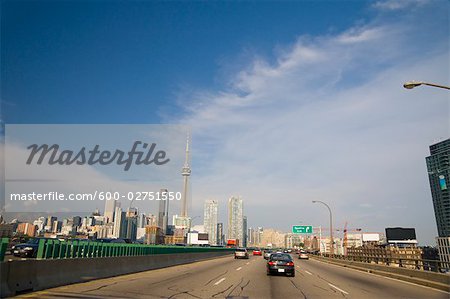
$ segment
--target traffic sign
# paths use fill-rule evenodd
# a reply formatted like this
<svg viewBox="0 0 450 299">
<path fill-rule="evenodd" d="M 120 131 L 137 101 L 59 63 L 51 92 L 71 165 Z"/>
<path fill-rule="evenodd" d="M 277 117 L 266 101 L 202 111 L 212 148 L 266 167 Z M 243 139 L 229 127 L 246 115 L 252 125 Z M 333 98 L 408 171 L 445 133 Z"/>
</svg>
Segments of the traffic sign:
<svg viewBox="0 0 450 299">
<path fill-rule="evenodd" d="M 292 226 L 292 232 L 296 234 L 308 234 L 313 232 L 313 226 L 293 225 L 295 226 Z"/>
</svg>

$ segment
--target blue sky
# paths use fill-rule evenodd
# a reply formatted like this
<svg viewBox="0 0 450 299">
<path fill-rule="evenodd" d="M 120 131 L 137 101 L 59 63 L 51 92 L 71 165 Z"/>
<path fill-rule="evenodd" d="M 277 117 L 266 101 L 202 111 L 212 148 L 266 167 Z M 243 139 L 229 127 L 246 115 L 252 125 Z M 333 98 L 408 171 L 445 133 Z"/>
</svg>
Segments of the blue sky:
<svg viewBox="0 0 450 299">
<path fill-rule="evenodd" d="M 222 77 L 236 66 L 227 66 L 238 59 L 244 63 L 252 55 L 272 56 L 273 46 L 292 42 L 300 33 L 313 35 L 342 30 L 368 13 L 364 3 L 344 2 L 338 5 L 332 5 L 328 2 L 288 2 L 280 5 L 274 2 L 214 2 L 161 2 L 143 1 L 137 2 L 77 1 L 51 2 L 37 1 L 3 1 L 2 18 L 2 68 L 3 82 L 4 118 L 7 123 L 164 123 L 163 115 L 180 113 L 174 105 L 174 94 L 185 88 L 223 87 Z M 62 105 L 69 113 L 63 113 Z"/>
<path fill-rule="evenodd" d="M 449 71 L 449 46 L 448 2 L 419 0 L 403 1 L 379 1 L 205 2 L 120 2 L 96 1 L 84 2 L 2 1 L 1 46 L 2 119 L 6 123 L 181 123 L 192 126 L 193 136 L 192 215 L 201 215 L 203 200 L 219 199 L 221 211 L 220 220 L 225 221 L 225 203 L 232 194 L 243 196 L 250 226 L 274 227 L 285 230 L 300 220 L 315 225 L 325 225 L 326 211 L 310 203 L 313 199 L 328 201 L 335 211 L 336 226 L 360 227 L 370 231 L 383 231 L 386 226 L 416 227 L 420 241 L 433 244 L 436 230 L 424 159 L 432 142 L 449 136 L 449 94 L 442 90 L 422 88 L 403 90 L 402 83 L 409 80 L 427 80 L 448 85 Z M 279 203 L 290 207 L 284 216 L 274 221 L 268 219 Z"/>
</svg>

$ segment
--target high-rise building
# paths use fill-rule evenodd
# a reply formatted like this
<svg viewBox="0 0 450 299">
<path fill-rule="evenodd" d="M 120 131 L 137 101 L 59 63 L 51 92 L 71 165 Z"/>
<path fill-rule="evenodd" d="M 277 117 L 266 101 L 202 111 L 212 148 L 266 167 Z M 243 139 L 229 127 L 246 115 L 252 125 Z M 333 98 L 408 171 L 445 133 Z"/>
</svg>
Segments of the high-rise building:
<svg viewBox="0 0 450 299">
<path fill-rule="evenodd" d="M 147 225 L 152 226 L 158 226 L 157 216 L 153 215 L 154 214 L 149 213 L 147 217 Z"/>
<path fill-rule="evenodd" d="M 114 214 L 116 205 L 116 201 L 114 199 L 110 199 L 105 201 L 105 211 L 104 215 L 107 219 L 106 218 L 106 223 L 110 223 L 113 222 L 114 218 Z"/>
<path fill-rule="evenodd" d="M 139 216 L 138 221 L 138 228 L 145 228 L 145 227 L 147 224 L 147 216 L 143 213 L 142 212 Z M 145 230 L 144 231 L 145 233 Z"/>
<path fill-rule="evenodd" d="M 40 217 L 34 221 L 33 224 L 37 226 L 36 233 L 38 235 L 44 232 L 44 228 L 45 228 L 47 222 L 47 218 L 45 217 Z"/>
<path fill-rule="evenodd" d="M 251 228 L 251 227 L 247 229 L 247 246 L 253 246 L 258 247 L 260 238 L 259 237 L 259 230 L 255 228 Z"/>
<path fill-rule="evenodd" d="M 450 168 L 450 138 L 430 146 L 430 156 L 426 157 L 427 168 L 434 209 L 438 232 L 437 245 L 439 253 L 439 258 L 442 264 L 440 265 L 444 268 L 450 269 L 450 251 L 448 250 L 450 247 L 450 194 L 449 190 Z"/>
<path fill-rule="evenodd" d="M 44 226 L 45 231 L 52 232 L 53 230 L 53 225 L 55 220 L 57 220 L 57 217 L 52 216 L 48 216 L 45 227 Z"/>
<path fill-rule="evenodd" d="M 37 227 L 36 225 L 29 223 L 19 223 L 16 231 L 20 234 L 27 235 L 33 237 L 36 235 Z"/>
<path fill-rule="evenodd" d="M 435 215 L 439 237 L 450 237 L 450 194 L 449 190 L 450 168 L 450 139 L 448 139 L 429 146 L 430 152 L 430 156 L 426 157 L 427 168 L 434 208 Z"/>
<path fill-rule="evenodd" d="M 247 216 L 243 216 L 243 240 L 242 245 L 243 247 L 247 247 L 248 242 L 247 227 Z"/>
<path fill-rule="evenodd" d="M 233 196 L 229 199 L 228 206 L 228 228 L 227 239 L 235 239 L 239 240 L 239 244 L 243 244 L 243 236 L 244 238 L 243 230 L 243 202 L 242 198 Z"/>
<path fill-rule="evenodd" d="M 159 201 L 158 220 L 158 225 L 161 229 L 161 231 L 164 235 L 166 233 L 168 222 L 168 211 L 169 201 L 167 200 L 161 200 Z M 159 194 L 163 194 L 166 193 L 167 195 L 168 190 L 166 189 L 161 189 Z M 166 197 L 164 196 L 159 196 L 164 198 Z"/>
<path fill-rule="evenodd" d="M 73 224 L 76 228 L 77 227 L 81 226 L 82 222 L 82 218 L 79 216 L 74 216 L 72 219 Z"/>
<path fill-rule="evenodd" d="M 217 229 L 218 207 L 218 202 L 215 200 L 206 200 L 204 206 L 204 227 L 205 231 L 208 235 L 208 240 L 210 245 L 217 245 Z"/>
<path fill-rule="evenodd" d="M 224 237 L 223 223 L 217 223 L 217 235 L 216 239 L 217 241 L 217 245 L 221 245 L 221 246 L 225 244 Z"/>
<path fill-rule="evenodd" d="M 115 238 L 125 238 L 126 236 L 126 229 L 127 231 L 126 222 L 126 213 L 122 211 L 121 207 L 116 207 L 115 211 L 114 224 L 113 234 Z"/>
<path fill-rule="evenodd" d="M 55 220 L 53 223 L 52 227 L 52 231 L 53 233 L 57 233 L 61 231 L 62 225 L 62 221 Z"/>
<path fill-rule="evenodd" d="M 130 241 L 135 241 L 137 237 L 138 217 L 138 212 L 137 208 L 129 207 L 126 214 L 126 238 L 132 240 Z"/>
</svg>

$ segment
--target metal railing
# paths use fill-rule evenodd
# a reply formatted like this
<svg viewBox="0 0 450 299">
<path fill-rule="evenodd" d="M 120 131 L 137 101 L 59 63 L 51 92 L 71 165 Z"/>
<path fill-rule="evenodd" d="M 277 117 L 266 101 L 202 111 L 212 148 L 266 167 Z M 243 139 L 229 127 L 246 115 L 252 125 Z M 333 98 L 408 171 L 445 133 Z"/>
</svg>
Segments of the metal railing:
<svg viewBox="0 0 450 299">
<path fill-rule="evenodd" d="M 374 264 L 386 265 L 387 266 L 405 268 L 425 271 L 440 272 L 444 269 L 448 269 L 449 267 L 448 263 L 444 263 L 439 260 L 431 260 L 419 258 L 411 258 L 396 256 L 382 255 L 378 256 L 372 255 L 336 255 L 330 256 L 330 254 L 322 254 L 321 256 L 333 259 L 345 260 L 350 261 L 360 262 Z"/>
<path fill-rule="evenodd" d="M 40 240 L 37 255 L 38 259 L 78 258 L 118 257 L 129 256 L 138 256 L 158 254 L 184 253 L 205 252 L 230 251 L 228 248 L 201 247 L 176 246 L 154 245 L 133 244 L 121 243 L 106 243 L 94 241 L 76 240 L 61 241 L 57 240 L 50 240 Z"/>
<path fill-rule="evenodd" d="M 0 249 L 0 262 L 3 261 L 7 250 L 7 247 L 9 243 L 9 238 L 1 238 Z"/>
<path fill-rule="evenodd" d="M 56 239 L 40 239 L 38 245 L 36 259 L 54 259 L 77 258 L 89 258 L 112 257 L 137 256 L 160 254 L 185 253 L 229 251 L 233 251 L 235 249 L 216 247 L 203 247 L 181 246 L 152 245 L 121 243 L 110 243 L 88 240 L 69 240 L 63 241 Z M 7 250 L 8 238 L 1 239 L 0 256 L 0 261 L 3 261 Z"/>
</svg>

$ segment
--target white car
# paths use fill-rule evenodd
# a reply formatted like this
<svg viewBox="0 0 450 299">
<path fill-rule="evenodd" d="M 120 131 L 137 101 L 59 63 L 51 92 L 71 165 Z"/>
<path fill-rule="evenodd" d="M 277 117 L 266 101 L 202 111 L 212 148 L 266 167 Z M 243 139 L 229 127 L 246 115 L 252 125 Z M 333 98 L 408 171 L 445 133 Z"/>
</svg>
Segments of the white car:
<svg viewBox="0 0 450 299">
<path fill-rule="evenodd" d="M 299 253 L 299 254 L 298 258 L 301 259 L 309 259 L 309 256 L 307 252 L 303 250 L 302 249 Z"/>
<path fill-rule="evenodd" d="M 235 259 L 240 258 L 248 259 L 249 257 L 248 252 L 246 248 L 238 248 L 235 250 L 234 257 Z"/>
<path fill-rule="evenodd" d="M 269 256 L 274 252 L 271 250 L 265 250 L 264 253 L 263 257 L 265 257 L 263 258 L 267 260 L 271 257 Z"/>
</svg>

